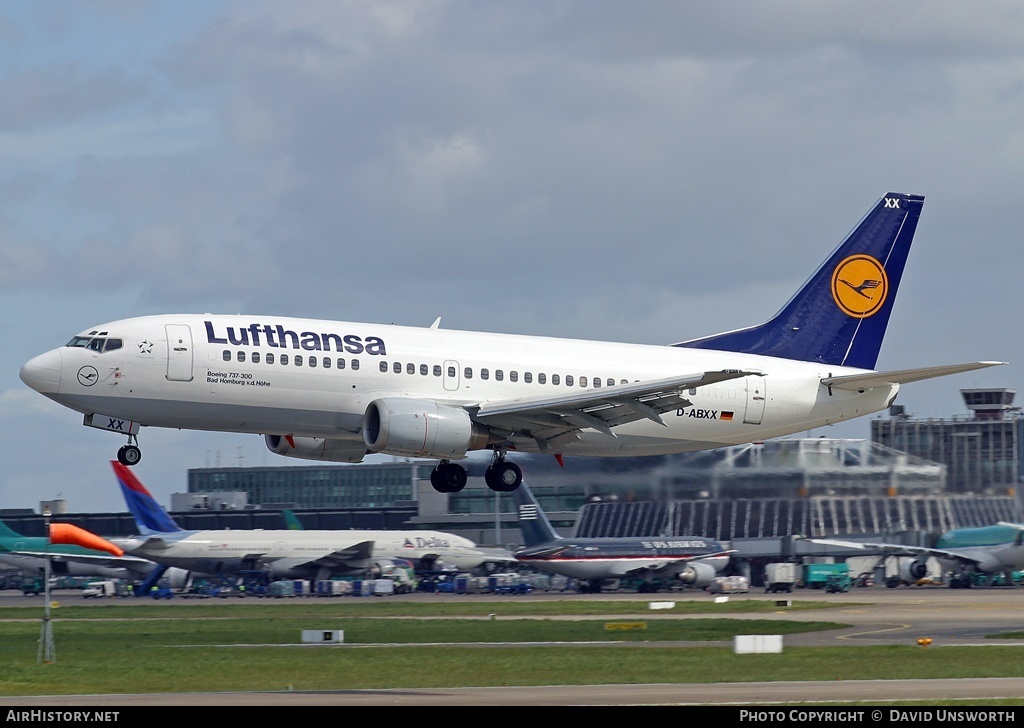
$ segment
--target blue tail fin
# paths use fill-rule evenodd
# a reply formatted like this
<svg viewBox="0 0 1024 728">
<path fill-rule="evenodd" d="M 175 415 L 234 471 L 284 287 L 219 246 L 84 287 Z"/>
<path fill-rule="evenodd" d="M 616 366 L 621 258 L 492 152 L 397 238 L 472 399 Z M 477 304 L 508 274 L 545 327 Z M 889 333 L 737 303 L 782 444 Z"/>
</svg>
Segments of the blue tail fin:
<svg viewBox="0 0 1024 728">
<path fill-rule="evenodd" d="M 513 499 L 517 508 L 519 527 L 526 547 L 531 547 L 557 540 L 560 538 L 543 511 L 535 497 L 524 482 L 513 493 Z"/>
<path fill-rule="evenodd" d="M 130 469 L 117 461 L 110 461 L 113 467 L 127 505 L 135 520 L 141 534 L 166 533 L 178 532 L 183 530 L 159 505 L 150 493 L 141 483 Z"/>
<path fill-rule="evenodd" d="M 292 510 L 283 510 L 282 514 L 285 524 L 287 530 L 305 530 L 297 516 Z"/>
<path fill-rule="evenodd" d="M 765 324 L 678 343 L 674 346 L 758 354 L 796 360 L 874 369 L 924 201 L 924 196 L 889 192 L 879 201 L 779 313 Z"/>
</svg>

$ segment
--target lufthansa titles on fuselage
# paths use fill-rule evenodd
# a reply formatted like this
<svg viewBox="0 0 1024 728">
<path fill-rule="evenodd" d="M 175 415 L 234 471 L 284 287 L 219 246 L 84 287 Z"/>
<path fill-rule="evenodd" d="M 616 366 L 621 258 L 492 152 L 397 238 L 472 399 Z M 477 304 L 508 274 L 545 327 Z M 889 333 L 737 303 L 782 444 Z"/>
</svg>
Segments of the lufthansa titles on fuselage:
<svg viewBox="0 0 1024 728">
<path fill-rule="evenodd" d="M 386 355 L 386 344 L 382 338 L 375 336 L 362 337 L 354 334 L 343 334 L 305 331 L 297 332 L 286 328 L 279 324 L 263 324 L 253 323 L 246 327 L 225 326 L 221 336 L 212 321 L 204 321 L 207 338 L 209 344 L 298 349 L 309 351 L 329 351 L 346 352 L 351 354 Z"/>
</svg>

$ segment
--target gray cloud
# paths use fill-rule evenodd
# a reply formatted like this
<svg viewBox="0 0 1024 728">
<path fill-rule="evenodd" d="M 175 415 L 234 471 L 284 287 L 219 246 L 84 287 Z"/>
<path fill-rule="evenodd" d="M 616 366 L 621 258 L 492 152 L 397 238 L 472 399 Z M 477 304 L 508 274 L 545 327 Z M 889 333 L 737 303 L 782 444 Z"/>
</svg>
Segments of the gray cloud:
<svg viewBox="0 0 1024 728">
<path fill-rule="evenodd" d="M 57 44 L 85 20 L 71 7 L 47 35 L 16 15 L 0 16 L 0 36 L 50 39 L 1 69 L 0 152 L 0 299 L 34 302 L 6 362 L 0 389 L 18 392 L 20 362 L 91 324 L 135 314 L 180 310 L 270 313 L 427 325 L 438 315 L 445 327 L 665 343 L 759 322 L 777 310 L 878 197 L 888 191 L 923 193 L 928 199 L 879 366 L 919 366 L 979 358 L 1023 359 L 1016 337 L 995 336 L 987 322 L 1014 308 L 1022 257 L 1017 241 L 1024 132 L 1024 44 L 1019 3 L 893 5 L 889 3 L 796 2 L 715 4 L 580 2 L 332 2 L 225 2 L 158 40 L 132 35 L 158 12 L 144 3 L 108 13 L 92 48 Z M 907 387 L 899 398 L 930 417 L 962 412 L 957 388 L 979 382 L 1015 384 L 1017 366 Z M 60 431 L 79 453 L 113 454 L 116 438 L 82 429 L 73 414 L 58 415 L 41 433 Z M 181 448 L 198 468 L 213 436 L 184 433 L 162 447 Z M 97 467 L 97 496 L 120 508 L 104 467 Z M 181 456 L 160 467 L 182 487 Z M 215 438 L 259 453 L 258 438 Z"/>
</svg>

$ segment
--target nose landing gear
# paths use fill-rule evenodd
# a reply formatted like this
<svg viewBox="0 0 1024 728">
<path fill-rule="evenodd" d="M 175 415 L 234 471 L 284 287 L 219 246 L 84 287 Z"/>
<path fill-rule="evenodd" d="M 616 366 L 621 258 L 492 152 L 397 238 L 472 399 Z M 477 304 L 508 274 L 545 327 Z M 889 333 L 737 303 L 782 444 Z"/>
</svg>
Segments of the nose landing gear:
<svg viewBox="0 0 1024 728">
<path fill-rule="evenodd" d="M 142 456 L 141 449 L 138 447 L 135 435 L 129 435 L 129 443 L 118 449 L 117 458 L 122 465 L 129 466 L 133 466 L 139 463 Z"/>
</svg>

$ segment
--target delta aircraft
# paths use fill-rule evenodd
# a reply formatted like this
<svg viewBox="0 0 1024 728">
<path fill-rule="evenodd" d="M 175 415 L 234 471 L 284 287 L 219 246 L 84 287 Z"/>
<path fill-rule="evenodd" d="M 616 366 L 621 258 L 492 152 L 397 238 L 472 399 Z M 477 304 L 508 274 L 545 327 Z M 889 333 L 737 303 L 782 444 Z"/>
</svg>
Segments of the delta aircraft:
<svg viewBox="0 0 1024 728">
<path fill-rule="evenodd" d="M 181 528 L 160 506 L 131 469 L 116 461 L 111 461 L 123 495 L 140 531 L 137 537 L 107 539 L 128 554 L 144 558 L 165 566 L 179 568 L 195 575 L 233 577 L 244 571 L 267 571 L 272 578 L 328 579 L 333 576 L 365 575 L 400 561 L 432 566 L 439 560 L 461 570 L 470 570 L 493 558 L 493 550 L 479 550 L 472 541 L 451 533 L 429 530 L 260 530 L 243 529 L 190 531 Z"/>
<path fill-rule="evenodd" d="M 924 201 L 920 195 L 889 193 L 882 197 L 776 316 L 764 324 L 664 346 L 617 343 L 441 329 L 439 317 L 429 328 L 249 315 L 177 314 L 130 318 L 87 328 L 61 347 L 32 358 L 21 367 L 20 378 L 33 389 L 84 416 L 84 424 L 127 437 L 117 459 L 128 466 L 141 461 L 138 435 L 143 426 L 262 434 L 270 451 L 287 457 L 354 463 L 373 453 L 437 460 L 430 482 L 438 492 L 459 492 L 468 476 L 461 462 L 476 450 L 493 452 L 484 480 L 493 491 L 513 491 L 522 483 L 522 470 L 505 455 L 517 451 L 567 456 L 622 457 L 679 453 L 754 442 L 841 422 L 887 409 L 903 384 L 992 366 L 1003 362 L 983 361 L 890 371 L 874 369 Z"/>
<path fill-rule="evenodd" d="M 913 584 L 928 575 L 928 560 L 934 558 L 945 572 L 952 572 L 948 583 L 951 588 L 966 588 L 972 585 L 971 574 L 982 574 L 990 583 L 997 575 L 1003 575 L 1005 585 L 1015 585 L 1014 572 L 1024 571 L 1024 524 L 1001 521 L 994 525 L 956 529 L 943 533 L 932 548 L 889 543 L 879 543 L 837 539 L 805 539 L 812 543 L 850 548 L 866 552 L 896 557 L 899 580 Z"/>
<path fill-rule="evenodd" d="M 525 545 L 514 552 L 517 560 L 541 571 L 568 576 L 582 582 L 579 592 L 599 593 L 606 581 L 633 577 L 640 579 L 638 590 L 643 593 L 653 592 L 674 582 L 693 587 L 705 587 L 729 563 L 733 550 L 725 549 L 721 543 L 700 536 L 565 538 L 559 536 L 527 485 L 522 484 L 512 495 L 517 508 L 519 526 Z"/>
</svg>

